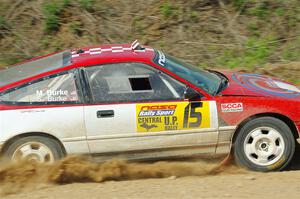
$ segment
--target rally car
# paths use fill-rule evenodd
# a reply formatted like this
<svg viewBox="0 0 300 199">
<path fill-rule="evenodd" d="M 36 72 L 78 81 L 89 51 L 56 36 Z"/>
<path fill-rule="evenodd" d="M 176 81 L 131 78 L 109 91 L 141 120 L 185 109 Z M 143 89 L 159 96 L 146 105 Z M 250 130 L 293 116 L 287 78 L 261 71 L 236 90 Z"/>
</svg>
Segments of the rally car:
<svg viewBox="0 0 300 199">
<path fill-rule="evenodd" d="M 136 41 L 131 44 L 97 46 L 61 52 L 34 59 L 0 71 L 0 143 L 2 156 L 12 160 L 26 159 L 26 160 L 50 163 L 69 154 L 89 155 L 98 160 L 105 158 L 123 158 L 134 160 L 177 157 L 199 155 L 218 155 L 232 153 L 239 165 L 257 171 L 270 171 L 284 169 L 290 163 L 295 151 L 296 141 L 299 137 L 300 121 L 300 91 L 296 86 L 277 79 L 259 75 L 209 70 L 203 70 L 183 62 L 158 50 L 140 44 Z"/>
</svg>

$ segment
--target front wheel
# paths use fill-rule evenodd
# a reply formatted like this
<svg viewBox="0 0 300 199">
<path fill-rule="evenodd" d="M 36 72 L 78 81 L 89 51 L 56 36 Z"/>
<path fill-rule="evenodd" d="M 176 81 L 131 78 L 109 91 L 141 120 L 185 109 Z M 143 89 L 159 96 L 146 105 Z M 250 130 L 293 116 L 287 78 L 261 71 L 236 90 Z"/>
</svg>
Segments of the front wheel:
<svg viewBox="0 0 300 199">
<path fill-rule="evenodd" d="M 278 119 L 270 117 L 262 117 L 250 121 L 243 126 L 238 133 L 234 145 L 234 154 L 236 162 L 241 166 L 250 169 L 250 170 L 266 172 L 269 171 L 277 171 L 286 168 L 292 159 L 294 154 L 295 148 L 295 140 L 290 128 L 282 121 Z"/>
</svg>

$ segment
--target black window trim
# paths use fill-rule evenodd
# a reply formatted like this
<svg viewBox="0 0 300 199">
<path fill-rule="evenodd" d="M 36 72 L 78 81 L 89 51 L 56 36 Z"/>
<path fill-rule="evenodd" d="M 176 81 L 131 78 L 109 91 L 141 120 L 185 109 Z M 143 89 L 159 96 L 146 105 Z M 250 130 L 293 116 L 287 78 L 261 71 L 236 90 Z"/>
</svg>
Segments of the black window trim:
<svg viewBox="0 0 300 199">
<path fill-rule="evenodd" d="M 11 105 L 29 106 L 36 105 L 40 105 L 44 106 L 51 105 L 66 105 L 77 104 L 81 104 L 83 103 L 83 99 L 82 88 L 80 80 L 79 69 L 77 68 L 73 69 L 72 69 L 57 73 L 53 74 L 34 80 L 6 90 L 5 91 L 0 93 L 0 97 L 6 94 L 25 87 L 51 78 L 56 77 L 67 74 L 73 74 L 77 91 L 78 99 L 78 101 L 62 102 L 57 101 L 55 102 L 23 102 L 5 101 L 1 101 L 0 99 L 0 104 Z"/>
</svg>

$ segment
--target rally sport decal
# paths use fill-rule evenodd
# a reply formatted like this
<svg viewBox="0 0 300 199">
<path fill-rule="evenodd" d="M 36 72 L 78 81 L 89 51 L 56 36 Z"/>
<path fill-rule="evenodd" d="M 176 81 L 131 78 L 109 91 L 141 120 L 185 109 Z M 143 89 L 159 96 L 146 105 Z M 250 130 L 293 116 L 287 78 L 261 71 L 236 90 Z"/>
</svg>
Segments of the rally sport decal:
<svg viewBox="0 0 300 199">
<path fill-rule="evenodd" d="M 139 104 L 136 105 L 136 114 L 137 132 L 156 132 L 163 131 L 180 130 L 198 128 L 210 128 L 210 107 L 209 102 L 179 102 L 177 103 Z"/>
</svg>

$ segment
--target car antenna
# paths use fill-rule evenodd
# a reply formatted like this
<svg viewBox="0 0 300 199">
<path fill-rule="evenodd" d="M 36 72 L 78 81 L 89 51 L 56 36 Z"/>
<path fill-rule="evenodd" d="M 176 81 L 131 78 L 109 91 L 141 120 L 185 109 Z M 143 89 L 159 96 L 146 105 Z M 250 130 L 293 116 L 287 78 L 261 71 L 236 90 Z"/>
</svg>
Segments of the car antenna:
<svg viewBox="0 0 300 199">
<path fill-rule="evenodd" d="M 139 40 L 135 40 L 131 45 L 131 49 L 134 51 L 139 50 L 144 50 L 146 49 L 142 47 L 138 41 Z"/>
</svg>

